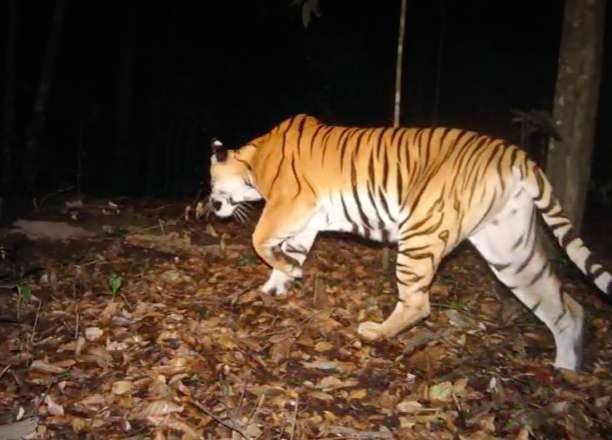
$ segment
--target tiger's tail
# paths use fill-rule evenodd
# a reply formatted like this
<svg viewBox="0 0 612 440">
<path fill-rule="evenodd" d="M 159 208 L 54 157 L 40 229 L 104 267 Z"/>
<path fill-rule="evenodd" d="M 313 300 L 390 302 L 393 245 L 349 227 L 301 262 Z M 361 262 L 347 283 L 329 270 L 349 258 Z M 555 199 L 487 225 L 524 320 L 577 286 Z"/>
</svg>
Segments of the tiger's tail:
<svg viewBox="0 0 612 440">
<path fill-rule="evenodd" d="M 568 256 L 577 267 L 603 292 L 612 296 L 612 275 L 595 257 L 591 251 L 577 234 L 572 223 L 565 213 L 559 201 L 554 195 L 551 184 L 541 169 L 534 163 L 529 167 L 528 178 L 528 191 L 532 197 L 535 205 L 544 221 Z"/>
</svg>

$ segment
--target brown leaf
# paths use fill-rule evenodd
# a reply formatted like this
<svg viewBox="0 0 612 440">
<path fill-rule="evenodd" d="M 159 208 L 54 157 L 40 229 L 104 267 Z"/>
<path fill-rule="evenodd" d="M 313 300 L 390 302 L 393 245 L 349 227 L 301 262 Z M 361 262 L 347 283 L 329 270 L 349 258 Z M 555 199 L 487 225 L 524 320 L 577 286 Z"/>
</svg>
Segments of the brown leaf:
<svg viewBox="0 0 612 440">
<path fill-rule="evenodd" d="M 284 359 L 288 358 L 294 339 L 290 337 L 285 337 L 271 346 L 269 350 L 269 356 L 273 362 L 278 363 Z"/>
<path fill-rule="evenodd" d="M 45 403 L 50 414 L 54 416 L 60 416 L 64 415 L 64 407 L 53 400 L 52 396 L 48 394 L 45 398 Z"/>
<path fill-rule="evenodd" d="M 133 383 L 134 382 L 125 380 L 123 381 L 117 381 L 113 383 L 112 388 L 112 393 L 116 395 L 122 395 L 126 394 L 131 393 L 131 392 L 133 388 Z"/>
<path fill-rule="evenodd" d="M 47 374 L 60 374 L 67 370 L 64 368 L 56 365 L 40 360 L 34 360 L 30 366 L 30 370 L 36 371 Z"/>
<path fill-rule="evenodd" d="M 180 413 L 183 411 L 184 407 L 173 402 L 168 400 L 156 400 L 147 404 L 137 415 L 138 418 L 145 418 L 150 420 L 159 418 L 159 417 L 174 413 Z"/>
</svg>

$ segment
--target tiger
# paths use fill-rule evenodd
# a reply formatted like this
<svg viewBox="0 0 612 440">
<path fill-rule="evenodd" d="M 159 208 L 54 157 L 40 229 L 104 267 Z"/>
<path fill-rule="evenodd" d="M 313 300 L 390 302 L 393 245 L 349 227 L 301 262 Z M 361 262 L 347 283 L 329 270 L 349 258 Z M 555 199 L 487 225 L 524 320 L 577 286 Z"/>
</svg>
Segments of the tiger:
<svg viewBox="0 0 612 440">
<path fill-rule="evenodd" d="M 612 295 L 612 276 L 585 245 L 554 195 L 549 181 L 540 167 L 521 149 L 505 140 L 458 128 L 436 127 L 356 127 L 327 125 L 307 114 L 298 114 L 283 121 L 265 134 L 236 149 L 227 149 L 218 138 L 213 140 L 210 166 L 211 192 L 207 203 L 217 217 L 243 216 L 243 204 L 264 199 L 265 203 L 252 235 L 252 244 L 259 257 L 273 269 L 260 291 L 273 295 L 285 295 L 293 281 L 303 276 L 302 267 L 319 231 L 349 232 L 373 240 L 397 244 L 395 275 L 398 299 L 390 315 L 381 323 L 369 321 L 361 322 L 357 330 L 360 337 L 370 342 L 392 337 L 427 317 L 431 311 L 429 289 L 441 260 L 467 238 L 477 250 L 495 275 L 553 334 L 556 351 L 554 367 L 577 371 L 581 367 L 584 318 L 583 307 L 563 289 L 539 236 L 538 213 L 573 263 L 605 294 Z"/>
</svg>

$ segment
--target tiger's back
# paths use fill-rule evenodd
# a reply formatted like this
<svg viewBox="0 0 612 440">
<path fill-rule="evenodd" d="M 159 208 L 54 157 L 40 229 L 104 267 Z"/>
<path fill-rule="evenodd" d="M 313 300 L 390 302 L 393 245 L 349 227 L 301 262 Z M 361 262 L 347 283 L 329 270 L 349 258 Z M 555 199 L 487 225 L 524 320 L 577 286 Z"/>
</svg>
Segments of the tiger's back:
<svg viewBox="0 0 612 440">
<path fill-rule="evenodd" d="M 442 258 L 464 239 L 469 239 L 485 258 L 498 278 L 547 325 L 554 335 L 557 347 L 556 366 L 575 369 L 579 367 L 583 315 L 581 306 L 564 292 L 537 237 L 536 214 L 538 210 L 572 260 L 603 291 L 612 292 L 612 279 L 575 234 L 541 170 L 520 149 L 501 140 L 465 130 L 445 128 L 366 128 L 327 126 L 306 115 L 296 115 L 234 153 L 228 162 L 212 164 L 211 175 L 226 176 L 219 168 L 243 175 L 244 181 L 266 199 L 266 205 L 253 236 L 255 250 L 274 270 L 262 290 L 271 293 L 284 292 L 293 278 L 301 276 L 301 266 L 318 232 L 324 230 L 349 231 L 371 239 L 398 242 L 396 275 L 399 299 L 394 311 L 383 323 L 365 322 L 359 326 L 359 335 L 368 340 L 390 337 L 430 314 L 428 288 Z M 233 200 L 239 200 L 240 189 L 220 190 L 226 178 L 213 178 L 212 200 L 220 204 L 224 193 L 233 192 Z"/>
</svg>

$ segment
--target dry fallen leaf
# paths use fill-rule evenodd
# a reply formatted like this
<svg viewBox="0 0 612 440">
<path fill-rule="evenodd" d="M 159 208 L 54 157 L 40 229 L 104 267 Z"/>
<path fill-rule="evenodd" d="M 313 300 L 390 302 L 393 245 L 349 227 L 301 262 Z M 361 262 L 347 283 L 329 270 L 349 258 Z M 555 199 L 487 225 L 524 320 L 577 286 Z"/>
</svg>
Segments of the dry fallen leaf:
<svg viewBox="0 0 612 440">
<path fill-rule="evenodd" d="M 36 371 L 47 374 L 59 374 L 65 372 L 65 368 L 56 365 L 40 360 L 35 360 L 31 363 L 30 368 L 31 370 Z"/>
<path fill-rule="evenodd" d="M 133 388 L 133 382 L 125 380 L 121 381 L 117 381 L 113 383 L 112 389 L 112 393 L 116 395 L 123 395 L 131 392 Z"/>
<path fill-rule="evenodd" d="M 89 327 L 85 329 L 85 338 L 89 341 L 95 341 L 100 338 L 103 334 L 103 330 L 98 327 Z"/>
<path fill-rule="evenodd" d="M 183 411 L 184 407 L 173 402 L 168 400 L 156 400 L 147 404 L 144 409 L 137 414 L 137 418 L 145 418 L 151 420 L 158 420 L 159 417 L 165 416 L 169 414 L 176 413 L 180 413 Z"/>
<path fill-rule="evenodd" d="M 438 384 L 432 385 L 429 389 L 429 399 L 433 402 L 439 401 L 440 402 L 447 402 L 452 399 L 453 391 L 453 386 L 451 382 L 446 381 Z"/>
<path fill-rule="evenodd" d="M 54 401 L 51 395 L 48 394 L 45 398 L 45 403 L 47 406 L 48 410 L 50 414 L 56 416 L 60 416 L 64 415 L 64 410 L 63 406 Z"/>
</svg>

